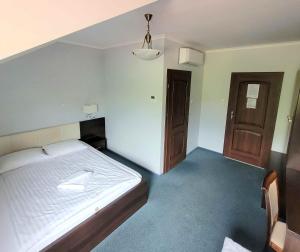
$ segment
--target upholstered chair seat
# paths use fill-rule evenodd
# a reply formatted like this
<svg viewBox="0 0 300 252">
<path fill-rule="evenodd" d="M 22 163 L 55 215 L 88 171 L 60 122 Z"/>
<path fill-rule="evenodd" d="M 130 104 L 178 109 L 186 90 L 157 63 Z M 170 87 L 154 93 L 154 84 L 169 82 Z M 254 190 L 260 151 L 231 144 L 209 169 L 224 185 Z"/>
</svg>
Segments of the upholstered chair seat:
<svg viewBox="0 0 300 252">
<path fill-rule="evenodd" d="M 279 221 L 277 221 L 274 226 L 272 232 L 270 240 L 271 246 L 272 247 L 277 247 L 283 251 L 284 247 L 286 234 L 287 228 L 287 227 L 286 223 Z"/>
</svg>

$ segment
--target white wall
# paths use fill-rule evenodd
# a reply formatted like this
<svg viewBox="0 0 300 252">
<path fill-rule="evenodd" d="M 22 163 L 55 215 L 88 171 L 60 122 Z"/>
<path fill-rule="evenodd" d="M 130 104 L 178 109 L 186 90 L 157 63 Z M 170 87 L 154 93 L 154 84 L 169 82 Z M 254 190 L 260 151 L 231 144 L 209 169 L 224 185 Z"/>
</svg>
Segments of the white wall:
<svg viewBox="0 0 300 252">
<path fill-rule="evenodd" d="M 120 47 L 106 50 L 104 54 L 105 56 L 105 84 L 107 138 L 109 148 L 150 170 L 158 174 L 163 172 L 165 115 L 166 103 L 166 71 L 168 68 L 186 70 L 192 71 L 191 104 L 189 118 L 188 141 L 188 152 L 194 149 L 198 146 L 198 138 L 200 114 L 200 103 L 202 72 L 202 67 L 178 66 L 178 57 L 179 49 L 182 45 L 168 39 L 159 39 L 154 41 L 155 48 L 160 48 L 164 52 L 162 56 L 152 61 L 144 61 L 132 56 L 130 53 L 132 49 L 140 46 L 140 44 Z M 156 99 L 154 100 L 149 99 L 153 94 Z"/>
<path fill-rule="evenodd" d="M 162 113 L 162 101 L 163 79 L 164 69 L 163 65 L 164 57 L 162 56 L 155 60 L 151 61 L 146 61 L 138 59 L 131 54 L 133 48 L 140 47 L 140 43 L 135 45 L 126 46 L 105 50 L 104 54 L 105 70 L 106 130 L 108 144 L 108 148 L 118 153 L 152 171 L 159 174 L 161 173 L 161 168 L 160 163 L 161 159 Z M 154 47 L 163 50 L 164 45 L 164 40 L 154 40 Z M 150 99 L 151 96 L 155 96 L 155 100 Z"/>
<path fill-rule="evenodd" d="M 192 74 L 190 100 L 189 121 L 188 130 L 187 149 L 187 153 L 188 153 L 195 149 L 198 145 L 198 139 L 200 118 L 201 98 L 202 81 L 203 71 L 203 66 L 199 66 L 181 65 L 178 64 L 179 56 L 179 47 L 185 47 L 185 45 L 178 42 L 173 41 L 169 39 L 165 39 L 165 50 L 164 54 L 165 58 L 165 71 L 164 76 L 163 99 L 163 128 L 164 128 L 166 105 L 166 95 L 167 73 L 167 69 L 174 69 L 190 71 L 192 72 Z M 162 140 L 162 146 L 164 143 L 164 137 Z"/>
<path fill-rule="evenodd" d="M 201 102 L 201 117 L 199 135 L 199 146 L 218 152 L 222 152 L 223 148 L 227 109 L 231 72 L 264 72 L 281 71 L 285 72 L 284 77 L 278 113 L 274 135 L 272 150 L 280 152 L 286 152 L 290 125 L 287 120 L 287 116 L 291 114 L 291 109 L 292 101 L 295 90 L 295 84 L 297 72 L 300 68 L 300 43 L 289 43 L 265 46 L 244 48 L 229 49 L 210 51 L 206 52 L 206 61 L 204 67 L 203 88 Z"/>
<path fill-rule="evenodd" d="M 146 61 L 138 59 L 131 54 L 131 50 L 141 45 L 135 44 L 104 50 L 104 51 L 62 43 L 56 43 L 0 65 L 0 81 L 1 85 L 0 102 L 0 135 L 5 135 L 68 123 L 87 119 L 82 112 L 82 105 L 89 103 L 98 103 L 100 109 L 97 117 L 105 116 L 108 147 L 112 150 L 156 173 L 161 174 L 163 170 L 164 144 L 164 132 L 166 101 L 166 72 L 168 68 L 192 71 L 191 101 L 189 118 L 188 139 L 188 152 L 197 147 L 200 111 L 200 102 L 202 71 L 202 67 L 178 66 L 178 55 L 181 44 L 167 39 L 158 39 L 154 41 L 154 47 L 162 50 L 163 55 L 154 61 Z M 154 101 L 150 96 L 155 96 Z"/>
<path fill-rule="evenodd" d="M 0 65 L 0 135 L 4 135 L 31 130 L 83 120 L 85 116 L 82 112 L 82 106 L 87 103 L 98 103 L 100 109 L 97 115 L 99 117 L 104 115 L 103 88 L 103 68 L 101 51 L 93 49 L 61 43 L 57 43 L 7 62 Z"/>
<path fill-rule="evenodd" d="M 19 58 L 0 64 L 0 135 L 4 135 L 31 130 L 78 121 L 87 119 L 82 112 L 82 105 L 89 103 L 98 103 L 100 109 L 97 117 L 106 116 L 108 147 L 157 174 L 161 174 L 163 169 L 164 134 L 166 91 L 166 72 L 168 68 L 192 71 L 192 81 L 188 136 L 188 153 L 198 146 L 222 153 L 224 137 L 231 72 L 260 72 L 281 71 L 285 72 L 272 149 L 281 152 L 286 152 L 290 124 L 287 120 L 287 116 L 292 114 L 292 107 L 296 76 L 300 68 L 300 42 L 256 47 L 216 50 L 207 52 L 204 67 L 181 66 L 177 64 L 178 60 L 178 50 L 183 45 L 168 39 L 159 39 L 154 41 L 154 46 L 161 49 L 165 53 L 157 59 L 152 61 L 144 61 L 132 56 L 130 52 L 141 44 L 136 44 L 109 49 L 102 51 L 89 48 L 61 43 L 56 43 Z M 156 96 L 153 101 L 150 96 Z"/>
</svg>

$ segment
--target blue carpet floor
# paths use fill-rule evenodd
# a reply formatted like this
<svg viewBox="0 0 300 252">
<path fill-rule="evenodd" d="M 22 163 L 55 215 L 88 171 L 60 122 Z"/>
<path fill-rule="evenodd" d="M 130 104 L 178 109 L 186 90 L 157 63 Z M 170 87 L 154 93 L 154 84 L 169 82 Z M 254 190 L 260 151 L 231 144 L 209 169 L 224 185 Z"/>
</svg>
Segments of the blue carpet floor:
<svg viewBox="0 0 300 252">
<path fill-rule="evenodd" d="M 150 188 L 149 202 L 131 217 L 92 251 L 95 252 L 183 252 L 220 252 L 226 235 L 252 251 L 263 251 L 266 229 L 266 218 L 264 209 L 260 209 L 261 197 L 260 187 L 265 174 L 263 170 L 230 160 L 226 159 L 219 154 L 198 148 L 190 154 L 186 159 L 167 174 L 160 176 L 154 175 L 129 161 L 115 154 L 108 152 L 111 157 L 140 172 L 148 181 Z"/>
</svg>

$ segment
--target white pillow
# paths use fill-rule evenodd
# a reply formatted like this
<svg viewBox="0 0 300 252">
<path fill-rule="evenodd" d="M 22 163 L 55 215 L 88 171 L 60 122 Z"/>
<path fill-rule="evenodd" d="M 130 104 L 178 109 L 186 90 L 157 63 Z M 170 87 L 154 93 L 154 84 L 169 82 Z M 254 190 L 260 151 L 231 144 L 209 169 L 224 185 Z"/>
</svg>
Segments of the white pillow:
<svg viewBox="0 0 300 252">
<path fill-rule="evenodd" d="M 28 164 L 41 161 L 49 157 L 43 152 L 42 148 L 30 148 L 32 149 L 28 149 L 8 154 L 0 157 L 0 173 L 1 173 L 21 167 Z"/>
<path fill-rule="evenodd" d="M 42 147 L 44 148 L 43 149 L 47 155 L 52 156 L 54 157 L 63 155 L 78 151 L 83 150 L 87 148 L 87 145 L 82 142 L 78 140 L 67 140 L 69 141 L 65 141 L 47 145 Z"/>
</svg>

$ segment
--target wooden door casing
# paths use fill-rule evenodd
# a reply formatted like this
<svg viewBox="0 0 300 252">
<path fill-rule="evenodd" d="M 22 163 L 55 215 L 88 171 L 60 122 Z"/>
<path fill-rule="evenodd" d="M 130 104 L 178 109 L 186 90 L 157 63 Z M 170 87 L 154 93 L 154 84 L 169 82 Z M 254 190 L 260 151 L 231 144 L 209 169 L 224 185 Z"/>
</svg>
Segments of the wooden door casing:
<svg viewBox="0 0 300 252">
<path fill-rule="evenodd" d="M 229 99 L 228 106 L 227 119 L 224 144 L 224 156 L 262 167 L 267 167 L 271 150 L 272 143 L 279 102 L 283 77 L 283 72 L 271 72 L 269 73 L 232 73 Z M 260 87 L 255 109 L 250 109 L 246 107 L 247 99 L 247 92 L 248 84 L 259 84 Z"/>
<path fill-rule="evenodd" d="M 293 169 L 296 170 L 300 172 L 300 91 L 299 93 L 296 108 L 293 118 L 293 123 L 291 129 L 290 138 L 289 136 L 288 152 L 287 165 L 285 166 L 289 169 Z"/>
<path fill-rule="evenodd" d="M 191 72 L 189 71 L 174 70 L 168 69 L 167 74 L 167 88 L 166 111 L 165 137 L 164 172 L 167 172 L 186 157 L 187 139 L 188 122 L 189 108 L 190 94 L 191 80 Z"/>
</svg>

